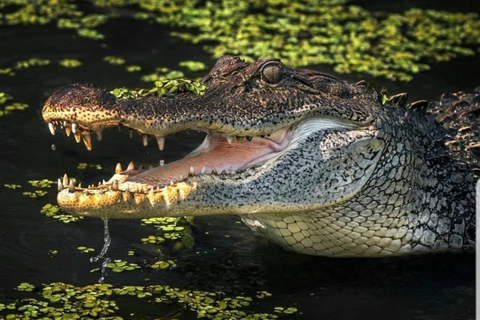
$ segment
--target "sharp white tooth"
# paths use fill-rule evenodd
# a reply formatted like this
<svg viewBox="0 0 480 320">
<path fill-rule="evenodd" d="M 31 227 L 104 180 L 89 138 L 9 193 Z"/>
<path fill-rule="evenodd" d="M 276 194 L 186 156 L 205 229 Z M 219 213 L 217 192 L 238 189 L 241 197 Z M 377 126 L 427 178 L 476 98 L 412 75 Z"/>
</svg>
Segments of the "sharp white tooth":
<svg viewBox="0 0 480 320">
<path fill-rule="evenodd" d="M 133 161 L 131 161 L 127 167 L 127 170 L 126 171 L 134 170 L 135 169 Z"/>
<path fill-rule="evenodd" d="M 189 174 L 190 176 L 194 176 L 195 175 L 195 171 L 193 166 L 192 165 L 189 169 Z"/>
<path fill-rule="evenodd" d="M 154 194 L 154 190 L 153 186 L 152 186 L 149 192 L 152 196 Z"/>
<path fill-rule="evenodd" d="M 98 186 L 99 188 L 102 184 L 101 182 L 98 182 Z M 104 184 L 106 183 L 102 183 Z"/>
<path fill-rule="evenodd" d="M 102 183 L 104 186 L 106 183 L 106 182 L 103 178 Z"/>
<path fill-rule="evenodd" d="M 68 122 L 67 121 L 63 121 L 63 125 L 65 128 L 68 124 Z"/>
<path fill-rule="evenodd" d="M 81 183 L 79 183 L 78 186 L 78 188 L 81 188 Z"/>
<path fill-rule="evenodd" d="M 83 136 L 82 135 L 83 141 L 87 149 L 90 151 L 92 150 L 91 138 L 90 133 L 86 132 Z"/>
<path fill-rule="evenodd" d="M 73 181 L 74 180 L 70 180 L 69 187 L 69 192 L 72 193 L 75 191 L 75 187 Z"/>
<path fill-rule="evenodd" d="M 63 186 L 65 186 L 65 187 L 69 185 L 69 180 L 67 174 L 64 174 L 63 179 Z"/>
<path fill-rule="evenodd" d="M 118 189 L 118 181 L 115 179 L 114 178 L 112 185 L 112 190 L 117 191 Z"/>
<path fill-rule="evenodd" d="M 144 134 L 142 136 L 142 141 L 144 147 L 145 145 L 145 148 L 148 144 L 148 135 Z"/>
<path fill-rule="evenodd" d="M 116 175 L 117 174 L 123 171 L 122 167 L 120 163 L 117 163 L 115 170 Z"/>
<path fill-rule="evenodd" d="M 182 181 L 183 179 L 183 175 L 180 175 L 179 177 L 179 181 Z"/>
<path fill-rule="evenodd" d="M 227 135 L 226 138 L 228 143 L 231 144 L 232 144 L 234 137 L 230 136 Z"/>
<path fill-rule="evenodd" d="M 81 139 L 81 134 L 77 132 L 73 134 L 75 135 L 74 136 L 77 143 L 80 143 Z"/>
<path fill-rule="evenodd" d="M 159 150 L 163 151 L 164 149 L 165 141 L 165 137 L 161 136 L 156 136 L 156 139 L 158 144 Z"/>
<path fill-rule="evenodd" d="M 132 138 L 133 136 L 134 130 L 130 129 L 129 130 L 129 138 Z"/>
<path fill-rule="evenodd" d="M 57 186 L 58 192 L 62 191 L 64 188 L 64 187 L 60 178 L 59 177 L 57 184 Z"/>
<path fill-rule="evenodd" d="M 125 190 L 126 192 L 130 192 L 130 189 L 128 183 Z"/>
<path fill-rule="evenodd" d="M 200 173 L 202 174 L 202 175 L 206 173 L 206 168 L 207 167 L 203 166 Z"/>
<path fill-rule="evenodd" d="M 76 123 L 72 123 L 71 128 L 72 131 L 75 135 L 77 132 L 78 127 Z"/>
<path fill-rule="evenodd" d="M 67 137 L 69 137 L 71 133 L 71 127 L 69 126 L 65 126 L 65 129 Z"/>
<path fill-rule="evenodd" d="M 170 181 L 170 186 L 173 186 L 174 184 L 174 183 L 171 179 Z"/>
<path fill-rule="evenodd" d="M 52 135 L 55 135 L 55 125 L 51 122 L 49 122 L 48 125 L 48 127 Z"/>
</svg>

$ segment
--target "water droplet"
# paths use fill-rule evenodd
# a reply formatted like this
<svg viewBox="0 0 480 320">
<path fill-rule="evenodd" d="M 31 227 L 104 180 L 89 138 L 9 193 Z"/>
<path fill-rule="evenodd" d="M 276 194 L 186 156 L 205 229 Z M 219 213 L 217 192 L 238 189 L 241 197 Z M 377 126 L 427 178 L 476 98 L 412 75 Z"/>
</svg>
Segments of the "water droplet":
<svg viewBox="0 0 480 320">
<path fill-rule="evenodd" d="M 159 163 L 160 166 L 163 166 L 165 164 L 164 160 L 160 160 Z"/>
<path fill-rule="evenodd" d="M 51 150 L 54 151 L 56 151 L 56 145 L 54 144 L 51 145 Z"/>
</svg>

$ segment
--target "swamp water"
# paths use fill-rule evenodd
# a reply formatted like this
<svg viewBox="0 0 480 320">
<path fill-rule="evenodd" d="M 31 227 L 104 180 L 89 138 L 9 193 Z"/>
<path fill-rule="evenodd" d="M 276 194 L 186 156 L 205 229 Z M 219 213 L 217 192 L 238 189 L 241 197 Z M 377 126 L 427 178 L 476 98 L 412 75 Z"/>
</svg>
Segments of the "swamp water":
<svg viewBox="0 0 480 320">
<path fill-rule="evenodd" d="M 244 317 L 255 314 L 258 318 L 313 319 L 473 319 L 475 307 L 475 265 L 473 255 L 445 255 L 384 259 L 332 259 L 304 256 L 286 252 L 253 233 L 234 216 L 203 217 L 192 220 L 111 220 L 108 224 L 112 241 L 105 259 L 91 258 L 101 254 L 105 234 L 100 219 L 77 219 L 55 213 L 56 180 L 65 173 L 85 183 L 93 183 L 111 176 L 118 161 L 125 165 L 133 159 L 137 165 L 158 164 L 161 158 L 167 163 L 185 155 L 203 140 L 200 134 L 183 135 L 177 140 L 168 136 L 164 153 L 160 152 L 152 142 L 145 149 L 139 136 L 129 139 L 127 133 L 113 130 L 104 133 L 103 142 L 94 141 L 92 153 L 60 132 L 52 138 L 41 118 L 41 108 L 46 98 L 58 87 L 75 82 L 91 82 L 104 87 L 147 87 L 138 76 L 103 60 L 106 55 L 122 56 L 129 64 L 140 65 L 147 71 L 162 66 L 178 69 L 178 63 L 187 60 L 202 61 L 211 68 L 215 62 L 202 48 L 168 36 L 170 29 L 129 20 L 116 20 L 103 27 L 108 40 L 99 42 L 73 36 L 69 30 L 59 30 L 50 25 L 33 27 L 3 26 L 0 32 L 0 68 L 35 57 L 57 61 L 66 58 L 82 60 L 82 67 L 67 69 L 54 63 L 20 70 L 12 77 L 0 75 L 0 92 L 9 92 L 15 102 L 27 103 L 30 107 L 0 117 L 0 202 L 1 206 L 0 241 L 0 318 L 14 319 L 29 312 L 30 316 L 48 314 L 52 317 L 78 313 L 90 318 L 161 319 L 195 319 L 200 316 Z M 433 66 L 431 71 L 418 74 L 411 83 L 397 83 L 366 77 L 380 86 L 386 86 L 391 94 L 407 91 L 414 99 L 438 99 L 442 92 L 473 89 L 480 84 L 478 73 L 480 58 L 476 55 Z M 103 262 L 107 274 L 102 285 L 98 283 Z M 200 77 L 206 71 L 192 72 L 184 71 L 188 77 Z M 349 81 L 358 81 L 360 77 L 353 75 L 337 75 Z M 321 66 L 325 71 L 333 73 L 331 67 Z"/>
</svg>

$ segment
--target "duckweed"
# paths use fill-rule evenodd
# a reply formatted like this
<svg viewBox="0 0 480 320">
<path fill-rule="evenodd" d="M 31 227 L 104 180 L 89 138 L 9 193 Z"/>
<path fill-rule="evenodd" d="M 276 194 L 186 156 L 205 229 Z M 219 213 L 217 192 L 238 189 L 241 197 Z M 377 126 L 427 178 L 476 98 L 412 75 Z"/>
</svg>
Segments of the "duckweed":
<svg viewBox="0 0 480 320">
<path fill-rule="evenodd" d="M 39 188 L 49 188 L 52 186 L 50 185 L 56 184 L 56 182 L 48 179 L 43 179 L 41 180 L 29 180 L 28 183 L 34 187 Z"/>
<path fill-rule="evenodd" d="M 4 186 L 5 188 L 14 189 L 14 190 L 22 187 L 20 186 L 22 185 L 14 184 L 4 184 Z"/>
<path fill-rule="evenodd" d="M 40 190 L 36 190 L 32 192 L 28 191 L 26 191 L 22 193 L 24 196 L 27 196 L 31 198 L 37 198 L 45 196 L 47 193 L 47 191 Z"/>
<path fill-rule="evenodd" d="M 19 291 L 23 291 L 30 292 L 34 290 L 35 288 L 35 286 L 31 284 L 24 282 L 17 286 L 17 290 Z"/>
<path fill-rule="evenodd" d="M 8 101 L 12 99 L 12 96 L 9 94 L 4 92 L 0 92 L 0 104 L 3 104 Z"/>
<path fill-rule="evenodd" d="M 150 96 L 163 96 L 168 94 L 172 94 L 178 92 L 186 92 L 184 91 L 192 92 L 196 94 L 203 95 L 205 91 L 206 87 L 199 82 L 194 81 L 187 79 L 180 79 L 170 80 L 164 79 L 166 80 L 159 80 L 155 82 L 155 87 L 148 89 L 142 89 L 132 90 L 125 88 L 115 88 L 109 92 L 118 98 L 123 99 Z"/>
<path fill-rule="evenodd" d="M 86 253 L 84 254 L 90 253 L 95 251 L 95 249 L 94 248 L 90 248 L 85 246 L 78 246 L 77 249 L 82 253 Z"/>
<path fill-rule="evenodd" d="M 75 59 L 63 59 L 59 61 L 59 63 L 60 65 L 66 68 L 76 68 L 81 66 L 82 64 L 79 60 Z"/>
<path fill-rule="evenodd" d="M 165 242 L 165 238 L 158 236 L 151 235 L 147 237 L 141 239 L 142 243 L 149 244 L 160 244 Z"/>
<path fill-rule="evenodd" d="M 197 61 L 184 61 L 179 63 L 179 66 L 184 67 L 193 72 L 205 70 L 207 69 L 207 67 L 203 62 Z"/>
<path fill-rule="evenodd" d="M 40 212 L 51 218 L 56 219 L 64 223 L 76 222 L 83 219 L 83 217 L 75 216 L 67 214 L 62 213 L 60 209 L 57 205 L 53 205 L 50 203 L 46 203 L 42 208 Z"/>
<path fill-rule="evenodd" d="M 162 261 L 164 260 L 160 260 L 158 261 L 157 261 L 153 264 L 150 267 L 153 269 L 163 269 L 176 268 L 177 266 L 176 262 L 174 260 L 170 260 Z"/>
<path fill-rule="evenodd" d="M 17 62 L 15 66 L 16 69 L 23 69 L 38 66 L 45 66 L 50 64 L 50 60 L 47 59 L 31 58 L 27 60 L 17 61 Z"/>
<path fill-rule="evenodd" d="M 9 10 L 0 13 L 0 24 L 15 25 L 24 24 L 41 25 L 56 21 L 58 28 L 75 29 L 80 36 L 98 40 L 105 37 L 96 29 L 112 19 L 129 18 L 180 27 L 183 31 L 173 31 L 171 35 L 191 42 L 204 44 L 204 48 L 216 58 L 228 53 L 244 56 L 249 61 L 262 57 L 280 57 L 287 65 L 300 66 L 316 64 L 332 64 L 336 72 L 345 73 L 357 72 L 385 77 L 393 80 L 410 81 L 415 73 L 430 69 L 431 64 L 450 60 L 459 56 L 474 55 L 480 44 L 480 21 L 478 13 L 462 13 L 413 8 L 400 14 L 396 13 L 371 12 L 345 0 L 283 1 L 264 1 L 256 0 L 238 1 L 224 0 L 212 1 L 116 0 L 90 1 L 93 6 L 101 8 L 103 14 L 83 12 L 76 3 L 66 0 L 40 0 L 33 3 L 20 0 L 9 0 L 0 2 L 0 10 L 8 6 Z M 109 63 L 123 64 L 124 60 L 114 56 Z M 129 6 L 129 10 L 124 12 L 115 9 L 121 6 Z M 19 68 L 28 67 L 32 64 L 20 62 Z M 185 64 L 195 69 L 201 66 L 193 64 Z"/>
<path fill-rule="evenodd" d="M 138 264 L 129 262 L 120 259 L 116 259 L 111 262 L 107 263 L 106 267 L 110 269 L 114 272 L 118 273 L 126 271 L 132 271 L 136 269 L 140 269 L 141 268 Z"/>
<path fill-rule="evenodd" d="M 99 164 L 89 164 L 81 162 L 78 164 L 76 168 L 80 170 L 84 170 L 88 168 L 92 168 L 98 170 L 102 170 L 102 166 Z"/>
<path fill-rule="evenodd" d="M 106 56 L 102 59 L 106 62 L 113 65 L 121 65 L 125 64 L 125 59 L 121 57 L 113 56 Z"/>
<path fill-rule="evenodd" d="M 142 70 L 141 66 L 137 65 L 129 65 L 125 67 L 128 72 L 138 72 Z"/>
</svg>

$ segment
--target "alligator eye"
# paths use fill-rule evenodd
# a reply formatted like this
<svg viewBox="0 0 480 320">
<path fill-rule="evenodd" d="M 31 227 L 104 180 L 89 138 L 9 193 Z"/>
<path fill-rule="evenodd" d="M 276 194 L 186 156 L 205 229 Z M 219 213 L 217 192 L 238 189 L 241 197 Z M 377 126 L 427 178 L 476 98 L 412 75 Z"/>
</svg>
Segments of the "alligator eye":
<svg viewBox="0 0 480 320">
<path fill-rule="evenodd" d="M 282 70 L 281 66 L 276 63 L 272 63 L 263 67 L 262 72 L 263 77 L 265 81 L 269 83 L 274 84 L 279 82 L 282 76 Z"/>
</svg>

